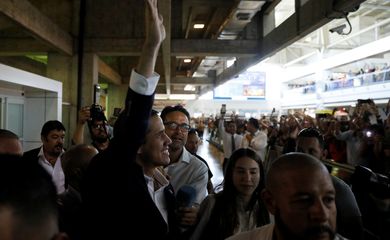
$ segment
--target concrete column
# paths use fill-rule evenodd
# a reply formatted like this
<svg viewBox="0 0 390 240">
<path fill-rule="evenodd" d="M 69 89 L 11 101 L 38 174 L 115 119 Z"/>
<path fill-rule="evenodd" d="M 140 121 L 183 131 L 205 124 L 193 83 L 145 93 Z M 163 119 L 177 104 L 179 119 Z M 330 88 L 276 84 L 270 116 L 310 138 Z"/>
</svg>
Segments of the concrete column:
<svg viewBox="0 0 390 240">
<path fill-rule="evenodd" d="M 89 54 L 84 54 L 83 61 L 82 83 L 81 86 L 82 90 L 81 101 L 81 105 L 84 106 L 90 105 L 93 103 L 94 91 L 94 85 L 99 83 L 98 82 L 98 57 L 97 55 L 92 53 L 87 53 Z"/>
<path fill-rule="evenodd" d="M 62 102 L 62 119 L 59 119 L 64 125 L 66 129 L 66 147 L 70 145 L 70 139 L 76 124 L 78 110 L 77 109 L 77 56 L 70 57 L 55 53 L 49 53 L 48 56 L 47 73 L 47 77 L 54 79 L 63 83 Z"/>
</svg>

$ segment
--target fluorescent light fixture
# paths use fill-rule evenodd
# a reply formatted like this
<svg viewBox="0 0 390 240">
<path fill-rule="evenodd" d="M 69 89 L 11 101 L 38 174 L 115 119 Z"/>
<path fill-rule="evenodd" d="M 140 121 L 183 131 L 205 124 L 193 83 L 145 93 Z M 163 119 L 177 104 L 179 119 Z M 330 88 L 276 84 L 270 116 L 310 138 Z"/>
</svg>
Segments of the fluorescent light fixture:
<svg viewBox="0 0 390 240">
<path fill-rule="evenodd" d="M 196 95 L 194 94 L 171 94 L 168 98 L 171 100 L 194 100 L 196 99 Z"/>
<path fill-rule="evenodd" d="M 231 59 L 227 60 L 227 68 L 228 68 L 233 65 L 236 60 L 236 58 Z"/>
<path fill-rule="evenodd" d="M 198 24 L 194 24 L 193 27 L 195 29 L 203 29 L 205 26 L 205 24 L 204 24 L 196 23 Z"/>
<path fill-rule="evenodd" d="M 195 91 L 196 90 L 195 86 L 191 85 L 192 84 L 187 84 L 184 88 L 185 91 Z"/>
<path fill-rule="evenodd" d="M 213 98 L 213 91 L 208 91 L 208 92 L 200 96 L 199 99 L 208 100 L 212 100 Z"/>
<path fill-rule="evenodd" d="M 184 63 L 189 63 L 193 60 L 189 59 L 184 59 L 184 61 L 183 59 Z"/>
</svg>

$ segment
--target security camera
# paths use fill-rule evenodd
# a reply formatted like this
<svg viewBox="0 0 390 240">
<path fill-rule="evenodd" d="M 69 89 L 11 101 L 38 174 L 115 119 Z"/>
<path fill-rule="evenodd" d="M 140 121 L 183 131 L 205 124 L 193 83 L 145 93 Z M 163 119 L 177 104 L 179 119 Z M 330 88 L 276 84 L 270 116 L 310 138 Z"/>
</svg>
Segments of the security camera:
<svg viewBox="0 0 390 240">
<path fill-rule="evenodd" d="M 333 33 L 335 32 L 339 34 L 344 34 L 343 30 L 346 28 L 346 24 L 342 24 L 342 25 L 334 27 L 334 28 L 329 29 L 330 32 Z"/>
</svg>

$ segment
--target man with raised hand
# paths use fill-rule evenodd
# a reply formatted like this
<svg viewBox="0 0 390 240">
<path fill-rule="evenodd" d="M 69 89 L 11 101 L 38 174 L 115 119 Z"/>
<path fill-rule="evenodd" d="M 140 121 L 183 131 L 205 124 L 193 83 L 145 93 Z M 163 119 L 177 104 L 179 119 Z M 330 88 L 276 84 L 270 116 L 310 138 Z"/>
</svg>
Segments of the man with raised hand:
<svg viewBox="0 0 390 240">
<path fill-rule="evenodd" d="M 158 14 L 157 0 L 145 0 L 146 7 L 145 20 L 146 37 L 138 65 L 132 72 L 125 104 L 125 108 L 117 120 L 114 129 L 114 136 L 107 150 L 99 154 L 91 161 L 82 186 L 82 194 L 86 227 L 84 234 L 84 239 L 130 239 L 136 236 L 141 239 L 173 239 L 169 234 L 169 229 L 149 192 L 143 169 L 136 161 L 140 146 L 144 144 L 154 98 L 154 94 L 159 77 L 154 71 L 160 45 L 165 38 L 165 29 L 162 23 L 162 17 Z M 161 150 L 166 154 L 166 148 Z"/>
</svg>

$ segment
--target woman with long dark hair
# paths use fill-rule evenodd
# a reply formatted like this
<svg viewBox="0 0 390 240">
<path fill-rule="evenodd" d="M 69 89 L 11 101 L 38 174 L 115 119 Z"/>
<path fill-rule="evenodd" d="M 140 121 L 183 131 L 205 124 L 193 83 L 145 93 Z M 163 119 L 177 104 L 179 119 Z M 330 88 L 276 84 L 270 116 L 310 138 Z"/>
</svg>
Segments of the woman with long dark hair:
<svg viewBox="0 0 390 240">
<path fill-rule="evenodd" d="M 263 164 L 259 156 L 252 149 L 241 148 L 232 153 L 227 165 L 223 185 L 223 189 L 218 193 L 209 195 L 202 203 L 198 215 L 199 220 L 190 238 L 191 240 L 206 239 L 221 240 L 240 232 L 247 231 L 266 224 L 270 223 L 270 216 L 264 204 L 261 199 L 261 192 L 264 188 L 265 177 Z"/>
</svg>

